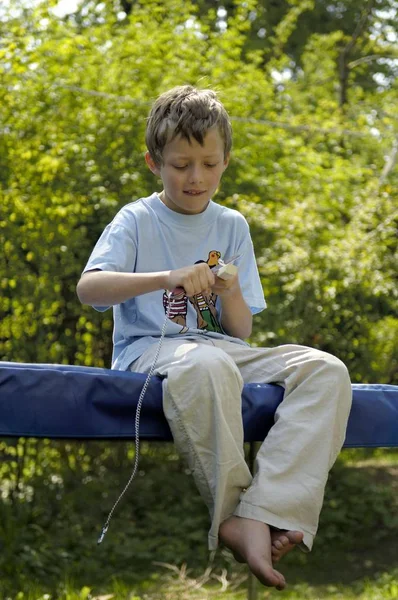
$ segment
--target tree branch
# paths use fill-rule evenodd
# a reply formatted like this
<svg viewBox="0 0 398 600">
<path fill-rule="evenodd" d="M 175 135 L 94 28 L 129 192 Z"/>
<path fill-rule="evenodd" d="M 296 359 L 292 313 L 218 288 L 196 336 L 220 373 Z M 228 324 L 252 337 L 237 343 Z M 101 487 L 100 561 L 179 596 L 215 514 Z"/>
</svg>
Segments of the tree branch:
<svg viewBox="0 0 398 600">
<path fill-rule="evenodd" d="M 393 142 L 392 149 L 389 155 L 387 156 L 384 167 L 379 179 L 379 186 L 383 185 L 390 173 L 393 169 L 397 160 L 398 152 L 398 135 Z"/>
<path fill-rule="evenodd" d="M 362 63 L 369 63 L 380 58 L 385 58 L 396 59 L 397 57 L 392 55 L 388 56 L 384 55 L 372 54 L 374 55 L 369 55 L 358 59 L 347 64 L 347 68 L 351 69 Z"/>
<path fill-rule="evenodd" d="M 339 104 L 342 109 L 348 101 L 347 92 L 348 86 L 349 66 L 347 62 L 349 54 L 350 54 L 357 42 L 365 27 L 369 17 L 373 9 L 374 3 L 375 0 L 369 0 L 368 4 L 361 17 L 350 40 L 340 53 L 339 60 L 339 79 L 340 87 Z"/>
<path fill-rule="evenodd" d="M 129 15 L 130 14 L 132 10 L 133 0 L 122 0 L 120 1 L 123 11 L 127 14 L 125 15 Z"/>
</svg>

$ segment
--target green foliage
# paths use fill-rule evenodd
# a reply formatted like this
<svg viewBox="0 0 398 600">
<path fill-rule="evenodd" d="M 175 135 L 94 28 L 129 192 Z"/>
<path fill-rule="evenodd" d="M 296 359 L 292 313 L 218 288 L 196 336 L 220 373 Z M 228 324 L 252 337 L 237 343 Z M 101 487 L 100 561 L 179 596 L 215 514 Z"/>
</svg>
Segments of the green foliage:
<svg viewBox="0 0 398 600">
<path fill-rule="evenodd" d="M 21 440 L 13 444 L 2 442 L 0 448 L 4 459 L 1 465 L 2 499 L 0 506 L 0 538 L 2 542 L 0 565 L 4 587 L 3 592 L 29 588 L 30 581 L 47 582 L 47 591 L 58 589 L 59 584 L 71 577 L 82 584 L 88 581 L 101 585 L 118 577 L 131 584 L 139 582 L 143 574 L 151 571 L 153 561 L 173 562 L 177 556 L 202 566 L 207 560 L 207 512 L 172 444 L 143 444 L 139 473 L 112 520 L 108 534 L 100 546 L 96 543 L 108 513 L 131 474 L 135 445 L 115 442 L 111 445 L 52 442 L 45 440 Z M 17 569 L 15 561 L 21 561 L 23 569 Z"/>
<path fill-rule="evenodd" d="M 115 513 L 104 541 L 98 546 L 96 542 L 109 511 L 130 476 L 134 457 L 134 445 L 130 443 L 69 442 L 23 439 L 0 442 L 0 549 L 0 597 L 22 600 L 36 600 L 46 593 L 53 598 L 77 600 L 86 588 L 90 600 L 97 595 L 113 592 L 117 598 L 129 598 L 128 591 L 136 590 L 137 595 L 154 592 L 148 599 L 172 597 L 171 590 L 185 598 L 188 592 L 193 593 L 195 579 L 206 583 L 214 592 L 225 581 L 229 581 L 226 592 L 245 583 L 247 572 L 235 563 L 224 549 L 209 560 L 207 548 L 208 514 L 188 472 L 176 454 L 173 444 L 143 443 L 139 472 Z M 396 451 L 358 451 L 344 451 L 330 475 L 318 534 L 313 552 L 309 555 L 297 551 L 284 558 L 283 568 L 292 584 L 324 585 L 326 580 L 337 585 L 348 584 L 362 577 L 368 560 L 374 560 L 374 573 L 389 569 L 388 548 L 391 547 L 391 564 L 395 564 L 395 541 L 398 530 L 397 505 Z M 325 566 L 333 557 L 344 565 L 325 574 Z M 66 590 L 76 590 L 73 595 Z"/>
<path fill-rule="evenodd" d="M 343 465 L 341 461 L 334 466 L 328 483 L 326 496 L 320 523 L 322 533 L 319 542 L 326 549 L 328 544 L 339 542 L 349 551 L 356 548 L 358 531 L 372 531 L 372 536 L 361 544 L 364 547 L 380 543 L 398 529 L 397 511 L 395 507 L 397 494 L 396 472 L 394 468 L 382 470 L 374 466 L 359 467 L 354 465 L 350 466 Z"/>
<path fill-rule="evenodd" d="M 318 4 L 292 2 L 274 30 L 272 56 L 263 67 L 263 50 L 245 51 L 255 3 L 238 3 L 230 10 L 226 31 L 215 28 L 199 6 L 174 0 L 159 2 L 132 3 L 128 18 L 119 17 L 111 6 L 93 4 L 61 20 L 53 15 L 51 3 L 44 2 L 18 16 L 17 10 L 0 24 L 3 41 L 0 74 L 0 114 L 4 124 L 0 145 L 2 213 L 0 223 L 0 240 L 3 250 L 0 266 L 0 357 L 5 360 L 70 363 L 103 366 L 110 365 L 112 314 L 100 315 L 78 303 L 75 286 L 98 235 L 122 205 L 159 187 L 143 162 L 145 118 L 151 102 L 159 92 L 175 84 L 186 83 L 215 86 L 231 114 L 235 140 L 233 157 L 217 199 L 244 212 L 251 224 L 268 310 L 258 317 L 252 341 L 255 345 L 292 341 L 314 345 L 339 355 L 347 364 L 355 381 L 395 382 L 397 375 L 397 295 L 394 277 L 396 253 L 396 172 L 385 167 L 397 134 L 393 110 L 397 84 L 379 88 L 349 84 L 349 102 L 343 113 L 338 105 L 336 64 L 345 33 L 339 29 L 307 35 L 299 55 L 302 66 L 293 79 L 289 73 L 290 58 L 282 48 L 296 31 L 302 15 L 312 16 Z"/>
</svg>

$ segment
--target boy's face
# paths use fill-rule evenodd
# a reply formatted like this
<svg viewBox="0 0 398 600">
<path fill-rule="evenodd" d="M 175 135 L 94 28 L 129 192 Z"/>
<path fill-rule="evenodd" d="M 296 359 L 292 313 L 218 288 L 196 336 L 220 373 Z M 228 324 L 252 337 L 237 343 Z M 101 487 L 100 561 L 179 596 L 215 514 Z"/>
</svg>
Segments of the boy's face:
<svg viewBox="0 0 398 600">
<path fill-rule="evenodd" d="M 224 159 L 224 143 L 218 129 L 214 128 L 207 132 L 204 138 L 204 145 L 202 146 L 193 138 L 189 141 L 179 135 L 166 145 L 163 152 L 163 163 L 159 168 L 155 165 L 149 153 L 146 154 L 146 161 L 152 172 L 161 177 L 164 188 L 160 195 L 161 199 L 168 208 L 177 212 L 188 215 L 199 214 L 205 210 L 210 199 L 218 187 L 222 175 L 228 164 L 229 158 Z"/>
</svg>

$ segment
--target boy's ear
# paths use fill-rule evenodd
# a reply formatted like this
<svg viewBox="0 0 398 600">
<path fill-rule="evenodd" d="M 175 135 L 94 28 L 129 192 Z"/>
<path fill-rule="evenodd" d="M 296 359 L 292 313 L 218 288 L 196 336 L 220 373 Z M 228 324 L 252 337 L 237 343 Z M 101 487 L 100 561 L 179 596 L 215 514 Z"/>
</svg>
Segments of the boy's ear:
<svg viewBox="0 0 398 600">
<path fill-rule="evenodd" d="M 230 153 L 228 153 L 226 157 L 224 159 L 224 171 L 228 166 L 230 158 Z"/>
<path fill-rule="evenodd" d="M 149 168 L 155 175 L 160 176 L 160 170 L 155 163 L 149 152 L 147 151 L 145 154 L 145 160 Z"/>
</svg>

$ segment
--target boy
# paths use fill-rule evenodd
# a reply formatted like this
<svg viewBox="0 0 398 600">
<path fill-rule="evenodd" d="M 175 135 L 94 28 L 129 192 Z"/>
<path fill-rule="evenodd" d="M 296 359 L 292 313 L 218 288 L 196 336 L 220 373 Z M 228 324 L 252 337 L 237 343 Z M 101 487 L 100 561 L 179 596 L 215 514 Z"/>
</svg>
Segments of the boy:
<svg viewBox="0 0 398 600">
<path fill-rule="evenodd" d="M 251 348 L 244 340 L 251 335 L 252 315 L 264 309 L 265 305 L 248 226 L 240 212 L 215 204 L 211 199 L 228 164 L 231 146 L 231 127 L 227 113 L 214 92 L 183 85 L 162 94 L 151 108 L 147 125 L 145 159 L 150 170 L 162 179 L 163 191 L 124 206 L 103 232 L 90 257 L 77 288 L 80 301 L 102 310 L 114 305 L 114 348 L 112 368 L 148 373 L 154 359 L 165 315 L 169 316 L 165 337 L 154 372 L 163 378 L 163 405 L 177 448 L 190 465 L 197 486 L 210 511 L 209 549 L 214 550 L 220 541 L 232 550 L 236 559 L 244 562 L 264 585 L 284 589 L 286 580 L 272 565 L 297 544 L 305 551 L 311 550 L 318 523 L 328 472 L 343 444 L 351 402 L 351 386 L 347 370 L 341 361 L 331 355 L 304 346 L 288 345 L 272 348 Z M 241 394 L 243 383 L 275 382 L 284 386 L 286 394 L 275 415 L 275 423 L 257 454 L 257 474 L 252 478 L 244 458 L 241 410 Z M 216 275 L 214 267 L 234 258 L 239 272 L 225 280 Z M 174 300 L 169 292 L 175 290 Z"/>
</svg>

